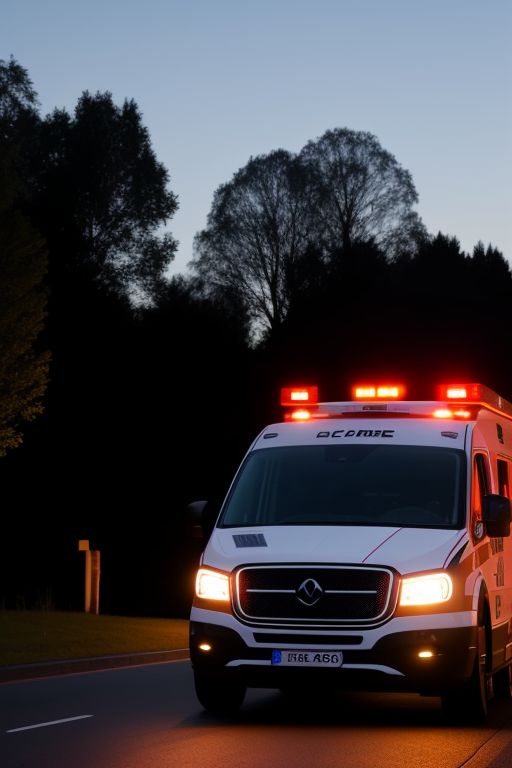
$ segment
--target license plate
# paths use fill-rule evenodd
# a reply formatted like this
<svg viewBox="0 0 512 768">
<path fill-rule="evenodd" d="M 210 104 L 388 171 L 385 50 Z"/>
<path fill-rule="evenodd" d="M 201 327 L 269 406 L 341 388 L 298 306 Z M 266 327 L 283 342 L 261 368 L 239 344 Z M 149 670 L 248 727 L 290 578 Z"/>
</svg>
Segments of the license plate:
<svg viewBox="0 0 512 768">
<path fill-rule="evenodd" d="M 343 660 L 343 653 L 340 651 L 333 651 L 311 650 L 273 650 L 271 661 L 272 665 L 283 666 L 306 667 L 320 668 L 321 667 L 338 667 L 342 666 Z"/>
</svg>

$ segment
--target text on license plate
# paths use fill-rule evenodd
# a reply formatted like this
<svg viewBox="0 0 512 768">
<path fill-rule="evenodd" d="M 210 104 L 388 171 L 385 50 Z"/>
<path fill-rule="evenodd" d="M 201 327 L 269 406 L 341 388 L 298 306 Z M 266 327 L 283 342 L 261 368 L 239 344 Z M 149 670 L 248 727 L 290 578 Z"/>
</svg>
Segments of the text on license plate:
<svg viewBox="0 0 512 768">
<path fill-rule="evenodd" d="M 271 661 L 272 665 L 287 666 L 312 667 L 340 667 L 343 662 L 343 655 L 341 651 L 302 650 L 273 650 Z"/>
</svg>

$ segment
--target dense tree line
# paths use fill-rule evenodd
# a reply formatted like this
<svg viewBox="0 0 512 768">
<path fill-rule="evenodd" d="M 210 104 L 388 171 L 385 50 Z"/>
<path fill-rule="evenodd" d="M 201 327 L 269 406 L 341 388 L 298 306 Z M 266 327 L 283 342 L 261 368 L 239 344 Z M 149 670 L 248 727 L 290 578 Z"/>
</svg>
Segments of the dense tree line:
<svg viewBox="0 0 512 768">
<path fill-rule="evenodd" d="M 344 398 L 356 377 L 395 375 L 419 388 L 443 379 L 465 377 L 485 382 L 512 400 L 512 376 L 507 365 L 512 343 L 508 320 L 512 283 L 508 264 L 498 249 L 478 243 L 469 256 L 453 236 L 428 234 L 415 209 L 417 194 L 411 177 L 372 135 L 338 128 L 309 143 L 297 156 L 281 149 L 252 159 L 215 193 L 206 228 L 198 234 L 191 275 L 168 279 L 165 274 L 177 248 L 173 236 L 162 232 L 179 204 L 166 170 L 157 159 L 137 105 L 130 100 L 118 107 L 109 93 L 82 93 L 72 114 L 62 109 L 42 117 L 28 73 L 13 60 L 0 63 L 0 343 L 3 361 L 0 388 L 0 450 L 18 445 L 0 461 L 0 475 L 8 509 L 4 516 L 9 552 L 0 572 L 0 599 L 8 606 L 80 608 L 82 563 L 75 546 L 81 537 L 103 552 L 102 610 L 121 613 L 186 614 L 198 547 L 186 537 L 185 504 L 195 498 L 220 499 L 251 438 L 262 425 L 279 418 L 278 387 L 296 380 L 318 382 L 326 398 Z"/>
</svg>

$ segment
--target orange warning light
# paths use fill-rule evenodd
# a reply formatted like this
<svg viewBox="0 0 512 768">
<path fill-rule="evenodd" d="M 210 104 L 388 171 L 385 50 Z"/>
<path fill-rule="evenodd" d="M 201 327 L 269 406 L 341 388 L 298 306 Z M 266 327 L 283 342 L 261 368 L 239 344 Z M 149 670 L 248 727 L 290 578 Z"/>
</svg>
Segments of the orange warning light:
<svg viewBox="0 0 512 768">
<path fill-rule="evenodd" d="M 311 412 L 305 409 L 299 409 L 301 410 L 292 411 L 290 414 L 291 419 L 295 421 L 308 421 L 311 417 Z"/>
</svg>

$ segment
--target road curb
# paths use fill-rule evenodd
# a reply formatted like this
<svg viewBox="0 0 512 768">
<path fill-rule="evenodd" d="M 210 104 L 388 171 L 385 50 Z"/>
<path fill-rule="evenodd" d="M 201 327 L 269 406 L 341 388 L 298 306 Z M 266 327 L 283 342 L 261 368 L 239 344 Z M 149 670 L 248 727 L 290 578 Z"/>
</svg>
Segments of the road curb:
<svg viewBox="0 0 512 768">
<path fill-rule="evenodd" d="M 189 649 L 178 649 L 174 650 L 126 654 L 65 660 L 52 661 L 23 665 L 13 665 L 0 667 L 0 683 L 21 680 L 58 675 L 118 668 L 124 667 L 189 659 Z"/>
</svg>

